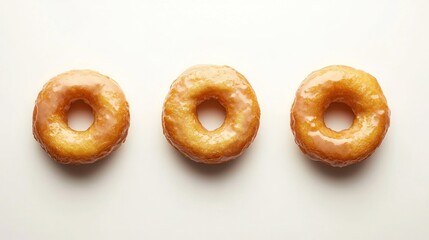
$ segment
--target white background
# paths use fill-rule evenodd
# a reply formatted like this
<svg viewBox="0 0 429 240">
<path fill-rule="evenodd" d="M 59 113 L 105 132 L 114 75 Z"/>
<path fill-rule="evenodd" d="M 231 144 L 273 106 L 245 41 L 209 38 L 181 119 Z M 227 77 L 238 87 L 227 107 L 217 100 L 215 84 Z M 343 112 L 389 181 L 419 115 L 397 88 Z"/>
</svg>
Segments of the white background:
<svg viewBox="0 0 429 240">
<path fill-rule="evenodd" d="M 226 0 L 206 1 L 64 1 L 12 1 L 0 0 L 0 100 L 2 104 L 0 123 L 1 129 L 0 200 L 0 239 L 429 239 L 429 165 L 427 141 L 429 40 L 429 0 L 295 1 L 230 1 Z M 309 160 L 302 155 L 294 142 L 289 125 L 289 111 L 300 82 L 312 71 L 333 64 L 343 64 L 362 69 L 377 77 L 391 108 L 391 125 L 383 144 L 370 159 L 363 163 L 342 169 L 335 169 Z M 242 157 L 230 163 L 217 166 L 207 166 L 194 163 L 184 158 L 169 145 L 162 134 L 161 117 L 163 101 L 173 80 L 189 66 L 206 63 L 232 66 L 247 77 L 257 94 L 261 109 L 261 124 L 256 140 Z M 33 138 L 31 125 L 34 102 L 44 83 L 54 76 L 70 69 L 92 69 L 112 77 L 122 86 L 130 105 L 131 121 L 127 142 L 109 158 L 91 166 L 77 167 L 59 165 L 50 159 Z"/>
</svg>

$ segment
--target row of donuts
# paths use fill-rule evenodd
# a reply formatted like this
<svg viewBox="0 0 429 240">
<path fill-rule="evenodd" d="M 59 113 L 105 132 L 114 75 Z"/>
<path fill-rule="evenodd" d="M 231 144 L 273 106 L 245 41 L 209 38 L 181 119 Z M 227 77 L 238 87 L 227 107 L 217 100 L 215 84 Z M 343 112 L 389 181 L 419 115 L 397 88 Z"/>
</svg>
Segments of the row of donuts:
<svg viewBox="0 0 429 240">
<path fill-rule="evenodd" d="M 325 163 L 335 167 L 343 167 L 363 160 L 369 157 L 381 143 L 389 127 L 390 113 L 386 99 L 376 79 L 366 72 L 342 65 L 334 65 L 312 72 L 300 85 L 291 109 L 291 128 L 297 144 L 303 153 L 311 159 Z M 238 157 L 248 148 L 256 136 L 259 126 L 260 110 L 256 95 L 251 85 L 244 76 L 231 67 L 212 65 L 198 65 L 188 69 L 173 82 L 164 103 L 162 115 L 163 132 L 168 142 L 185 156 L 194 161 L 209 164 L 216 164 L 228 161 Z M 62 164 L 89 164 L 105 157 L 120 146 L 126 139 L 130 121 L 129 107 L 123 92 L 115 81 L 106 76 L 92 70 L 73 70 L 61 74 L 48 81 L 38 95 L 33 112 L 33 135 L 50 157 Z M 324 111 L 332 102 L 341 102 L 347 104 L 356 116 L 350 128 L 338 132 L 326 127 L 323 118 Z M 196 114 L 197 105 L 209 99 L 215 99 L 226 109 L 226 117 L 223 124 L 217 129 L 210 131 L 203 127 Z M 82 100 L 92 108 L 94 117 L 92 125 L 86 131 L 75 131 L 67 125 L 67 113 L 72 103 L 77 100 Z"/>
</svg>

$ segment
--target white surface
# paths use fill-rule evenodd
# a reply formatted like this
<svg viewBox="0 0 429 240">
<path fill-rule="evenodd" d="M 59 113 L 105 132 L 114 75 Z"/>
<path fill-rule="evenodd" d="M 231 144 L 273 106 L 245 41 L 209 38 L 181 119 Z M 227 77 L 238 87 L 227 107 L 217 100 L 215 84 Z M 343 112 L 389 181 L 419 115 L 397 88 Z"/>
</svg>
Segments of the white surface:
<svg viewBox="0 0 429 240">
<path fill-rule="evenodd" d="M 429 36 L 429 1 L 393 0 L 329 1 L 230 1 L 226 0 L 208 1 L 14 1 L 0 0 L 0 99 L 2 103 L 1 132 L 0 207 L 0 239 L 429 239 L 429 166 L 427 145 Z M 289 126 L 289 111 L 300 82 L 312 71 L 331 64 L 344 64 L 365 70 L 378 78 L 392 110 L 391 126 L 383 143 L 371 159 L 361 164 L 343 169 L 334 169 L 306 159 L 295 145 Z M 256 91 L 262 111 L 261 126 L 256 140 L 240 159 L 220 166 L 203 166 L 184 159 L 167 143 L 162 133 L 161 116 L 163 101 L 173 80 L 189 66 L 204 63 L 231 65 L 246 76 Z M 96 70 L 117 80 L 126 94 L 131 107 L 131 125 L 127 142 L 108 159 L 92 166 L 78 167 L 62 166 L 49 159 L 32 136 L 31 121 L 34 102 L 44 83 L 52 77 L 67 70 L 83 68 Z"/>
</svg>

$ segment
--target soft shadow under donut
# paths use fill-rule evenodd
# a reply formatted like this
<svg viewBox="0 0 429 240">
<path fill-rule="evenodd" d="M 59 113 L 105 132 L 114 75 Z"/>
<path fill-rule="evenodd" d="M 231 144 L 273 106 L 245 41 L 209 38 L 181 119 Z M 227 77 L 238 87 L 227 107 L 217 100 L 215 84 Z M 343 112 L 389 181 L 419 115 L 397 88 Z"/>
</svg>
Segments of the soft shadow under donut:
<svg viewBox="0 0 429 240">
<path fill-rule="evenodd" d="M 232 172 L 237 169 L 243 162 L 242 158 L 245 158 L 246 152 L 237 158 L 224 163 L 216 164 L 206 164 L 193 161 L 189 159 L 179 152 L 173 147 L 169 147 L 169 151 L 171 152 L 171 160 L 180 162 L 184 166 L 192 172 L 205 176 L 214 178 L 223 176 Z"/>
<path fill-rule="evenodd" d="M 66 164 L 62 164 L 49 157 L 40 146 L 37 146 L 40 153 L 44 155 L 43 159 L 47 161 L 52 168 L 59 171 L 65 172 L 67 176 L 77 179 L 87 179 L 95 176 L 99 173 L 104 169 L 108 168 L 114 161 L 120 161 L 120 159 L 114 159 L 120 157 L 120 153 L 123 146 L 114 151 L 108 156 L 103 159 L 91 164 L 78 165 Z"/>
<path fill-rule="evenodd" d="M 333 167 L 319 161 L 315 161 L 311 159 L 304 154 L 298 149 L 296 149 L 298 155 L 300 156 L 298 160 L 306 163 L 306 164 L 312 171 L 327 177 L 338 180 L 343 179 L 350 179 L 358 177 L 364 174 L 364 172 L 368 170 L 373 162 L 378 159 L 373 159 L 372 160 L 373 156 L 371 156 L 367 159 L 361 162 L 357 163 L 344 167 Z"/>
<path fill-rule="evenodd" d="M 310 159 L 298 149 L 296 149 L 300 157 L 299 161 L 300 160 L 306 162 L 310 169 L 324 176 L 326 176 L 335 180 L 346 179 L 352 179 L 357 178 L 363 176 L 367 172 L 374 168 L 378 168 L 377 164 L 383 164 L 379 161 L 385 161 L 381 156 L 386 155 L 385 151 L 388 151 L 389 139 L 386 139 L 373 153 L 373 154 L 366 159 L 362 161 L 342 168 L 336 167 L 332 167 L 328 165 L 321 162 L 314 161 Z"/>
</svg>

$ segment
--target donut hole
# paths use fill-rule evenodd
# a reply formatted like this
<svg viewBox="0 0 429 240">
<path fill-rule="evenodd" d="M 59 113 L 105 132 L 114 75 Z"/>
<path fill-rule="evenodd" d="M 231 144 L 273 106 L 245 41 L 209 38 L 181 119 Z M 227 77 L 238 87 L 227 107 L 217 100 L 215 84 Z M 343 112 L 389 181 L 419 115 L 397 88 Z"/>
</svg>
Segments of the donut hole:
<svg viewBox="0 0 429 240">
<path fill-rule="evenodd" d="M 347 104 L 339 102 L 332 102 L 325 111 L 324 114 L 324 120 L 326 127 L 330 128 L 332 130 L 338 132 L 348 129 L 352 126 L 355 116 L 355 115 L 352 110 Z"/>
<path fill-rule="evenodd" d="M 204 101 L 197 106 L 197 115 L 199 120 L 203 127 L 209 131 L 211 131 L 221 127 L 225 120 L 226 114 L 225 108 L 215 99 L 209 99 Z"/>
<path fill-rule="evenodd" d="M 67 117 L 68 125 L 71 129 L 78 131 L 85 131 L 91 126 L 94 121 L 94 117 L 92 108 L 86 103 L 82 100 L 77 100 L 73 102 L 72 102 L 69 109 L 67 113 Z"/>
</svg>

